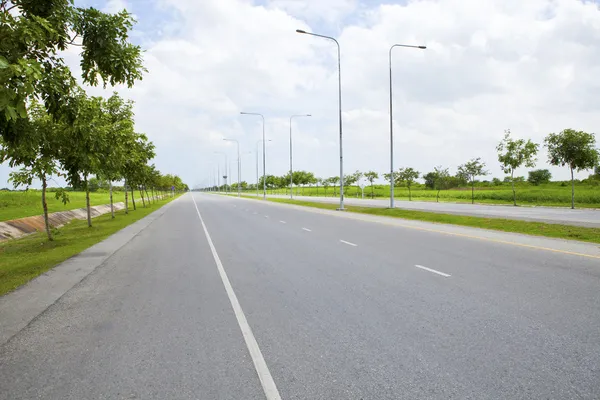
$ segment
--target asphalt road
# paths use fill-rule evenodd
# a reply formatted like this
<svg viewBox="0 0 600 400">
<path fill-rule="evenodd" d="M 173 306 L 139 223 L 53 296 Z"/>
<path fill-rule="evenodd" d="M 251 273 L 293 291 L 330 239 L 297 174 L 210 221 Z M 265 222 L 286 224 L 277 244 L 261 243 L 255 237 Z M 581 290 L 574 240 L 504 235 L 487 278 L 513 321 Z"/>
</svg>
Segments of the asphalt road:
<svg viewBox="0 0 600 400">
<path fill-rule="evenodd" d="M 505 205 L 490 205 L 457 203 L 395 200 L 395 208 L 442 213 L 483 217 L 512 219 L 589 227 L 600 227 L 600 211 L 595 209 L 576 209 L 553 207 L 531 207 L 527 206 L 517 207 Z M 348 205 L 357 205 L 379 207 L 389 207 L 390 199 L 363 199 L 351 197 L 346 197 L 344 201 Z M 298 200 L 332 203 L 339 203 L 339 197 L 293 196 Z M 279 195 L 269 195 L 268 197 L 290 198 L 289 196 Z"/>
<path fill-rule="evenodd" d="M 470 236 L 438 232 L 429 225 L 405 227 L 250 200 L 194 193 L 187 194 L 0 349 L 0 399 L 534 399 L 600 399 L 600 256 L 548 250 L 558 241 L 546 240 L 546 249 L 514 245 L 502 240 L 480 239 L 475 229 Z M 518 241 L 521 236 L 502 234 Z"/>
</svg>

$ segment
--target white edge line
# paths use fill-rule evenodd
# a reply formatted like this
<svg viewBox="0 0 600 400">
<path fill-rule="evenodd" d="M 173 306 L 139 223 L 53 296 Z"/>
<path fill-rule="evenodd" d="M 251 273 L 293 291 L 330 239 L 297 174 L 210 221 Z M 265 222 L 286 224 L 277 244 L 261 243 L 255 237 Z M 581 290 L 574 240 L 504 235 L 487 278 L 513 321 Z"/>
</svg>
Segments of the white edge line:
<svg viewBox="0 0 600 400">
<path fill-rule="evenodd" d="M 415 265 L 415 267 L 431 272 L 445 277 L 450 277 L 451 275 L 435 270 L 430 268 L 419 265 Z"/>
<path fill-rule="evenodd" d="M 250 354 L 267 400 L 282 400 L 266 363 L 256 340 L 249 325 L 239 302 L 230 282 L 213 243 L 193 196 L 192 197 L 193 201 L 214 259 L 224 286 L 230 301 L 239 326 Z"/>
<path fill-rule="evenodd" d="M 343 240 L 340 239 L 340 243 L 341 242 L 348 245 L 356 247 L 359 245 Z"/>
<path fill-rule="evenodd" d="M 304 231 L 311 232 L 313 231 L 307 228 L 303 228 L 305 227 L 302 228 Z"/>
</svg>

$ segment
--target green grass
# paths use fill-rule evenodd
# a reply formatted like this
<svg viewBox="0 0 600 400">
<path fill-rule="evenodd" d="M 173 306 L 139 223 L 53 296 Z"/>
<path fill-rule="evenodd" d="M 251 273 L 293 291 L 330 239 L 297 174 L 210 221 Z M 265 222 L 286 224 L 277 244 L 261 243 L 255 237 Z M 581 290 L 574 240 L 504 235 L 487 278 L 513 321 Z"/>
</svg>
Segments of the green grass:
<svg viewBox="0 0 600 400">
<path fill-rule="evenodd" d="M 517 204 L 530 206 L 537 205 L 570 207 L 571 201 L 571 185 L 562 186 L 561 182 L 554 182 L 545 185 L 533 186 L 526 183 L 520 185 L 516 188 Z M 512 204 L 512 188 L 508 185 L 501 186 L 481 186 L 475 188 L 475 202 L 487 204 Z M 589 184 L 577 183 L 575 189 L 575 197 L 576 207 L 589 208 L 600 208 L 600 187 Z M 471 188 L 460 188 L 440 192 L 440 202 L 471 202 Z M 323 187 L 315 188 L 306 187 L 293 190 L 295 194 L 307 196 L 325 196 L 332 197 L 340 194 L 330 186 L 326 192 Z M 412 188 L 412 199 L 422 201 L 436 201 L 436 191 L 425 188 L 421 186 Z M 374 197 L 379 198 L 389 197 L 389 185 L 374 185 Z M 402 200 L 409 200 L 408 189 L 404 187 L 395 187 L 395 198 Z M 361 197 L 361 190 L 354 186 L 345 188 L 345 196 L 353 198 Z M 275 194 L 288 194 L 287 189 L 277 189 L 268 193 Z M 368 185 L 364 190 L 365 198 L 370 198 L 372 189 Z"/>
<path fill-rule="evenodd" d="M 131 209 L 127 216 L 124 211 L 117 212 L 114 221 L 109 213 L 93 219 L 93 227 L 88 228 L 86 221 L 76 220 L 54 231 L 55 241 L 48 241 L 45 233 L 41 232 L 16 240 L 10 240 L 0 244 L 0 296 L 13 290 L 52 268 L 58 264 L 106 238 L 125 227 L 155 211 L 173 199 L 167 198 L 144 208 L 140 206 L 135 211 Z"/>
<path fill-rule="evenodd" d="M 600 243 L 600 228 L 591 228 L 514 220 L 466 216 L 396 209 L 352 206 L 346 206 L 347 211 L 351 212 L 407 219 L 472 227 L 547 237 L 582 241 L 594 243 Z M 268 199 L 268 201 L 325 209 L 334 210 L 339 206 L 336 204 L 332 204 L 284 199 Z"/>
<path fill-rule="evenodd" d="M 34 190 L 20 192 L 10 191 L 0 191 L 0 221 L 4 221 L 43 214 L 41 199 L 41 191 Z M 49 192 L 47 196 L 48 209 L 50 213 L 86 207 L 85 192 L 69 192 L 70 201 L 65 205 L 59 200 L 55 199 L 55 193 Z M 90 199 L 91 205 L 100 205 L 109 203 L 109 193 L 90 193 Z M 113 202 L 123 202 L 125 198 L 124 192 L 114 192 L 113 197 Z M 136 200 L 140 193 L 135 192 Z"/>
</svg>

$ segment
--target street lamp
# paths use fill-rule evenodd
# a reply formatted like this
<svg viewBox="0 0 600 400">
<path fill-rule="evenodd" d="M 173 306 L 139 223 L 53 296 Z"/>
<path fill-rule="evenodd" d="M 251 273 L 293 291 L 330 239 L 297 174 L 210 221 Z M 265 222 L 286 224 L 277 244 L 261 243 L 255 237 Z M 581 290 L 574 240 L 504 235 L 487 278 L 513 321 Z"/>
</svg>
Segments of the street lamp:
<svg viewBox="0 0 600 400">
<path fill-rule="evenodd" d="M 335 38 L 327 36 L 307 32 L 303 30 L 297 29 L 295 32 L 323 38 L 331 40 L 335 42 L 337 46 L 338 52 L 338 82 L 339 86 L 338 90 L 339 100 L 339 141 L 340 163 L 340 205 L 338 210 L 343 211 L 344 209 L 344 186 L 343 163 L 343 153 L 342 130 L 342 109 L 341 86 L 341 63 L 340 46 L 338 42 Z"/>
<path fill-rule="evenodd" d="M 292 156 L 293 152 L 292 147 L 292 119 L 296 117 L 309 117 L 312 115 L 308 114 L 305 114 L 301 115 L 292 115 L 290 118 L 290 199 L 293 199 L 293 171 Z"/>
<path fill-rule="evenodd" d="M 394 208 L 394 165 L 393 160 L 394 162 L 393 123 L 393 112 L 392 89 L 392 52 L 393 48 L 398 47 L 410 48 L 419 49 L 426 49 L 426 46 L 405 45 L 399 44 L 395 44 L 390 47 L 389 54 L 389 90 L 390 94 L 389 98 L 390 102 L 390 208 Z"/>
<path fill-rule="evenodd" d="M 258 190 L 259 176 L 259 167 L 258 158 L 259 150 L 258 146 L 262 141 L 263 143 L 263 152 L 264 150 L 264 139 L 263 139 L 256 141 L 256 182 L 257 198 L 259 194 Z M 263 180 L 265 183 L 264 172 L 263 174 Z M 271 142 L 272 140 L 268 139 L 270 140 L 266 140 L 266 141 Z"/>
<path fill-rule="evenodd" d="M 241 195 L 240 188 L 240 156 L 239 141 L 235 139 L 229 139 L 225 138 L 222 140 L 227 141 L 231 141 L 236 143 L 237 145 L 237 152 L 238 156 L 237 163 L 237 169 L 238 181 L 237 185 L 238 191 L 238 197 L 242 196 Z"/>
<path fill-rule="evenodd" d="M 265 176 L 266 170 L 266 165 L 265 144 L 265 122 L 264 117 L 262 114 L 258 113 L 254 113 L 240 112 L 240 114 L 245 115 L 251 115 L 260 116 L 262 119 L 262 129 L 263 151 L 263 199 L 267 200 L 266 199 L 266 180 Z"/>
<path fill-rule="evenodd" d="M 217 151 L 216 150 L 215 154 L 219 154 L 224 156 L 225 158 L 225 176 L 229 175 L 228 174 L 227 172 L 228 166 L 227 157 L 226 153 Z M 227 178 L 224 179 L 226 179 L 225 184 L 226 194 L 227 192 Z M 221 177 L 218 178 L 221 179 Z"/>
</svg>

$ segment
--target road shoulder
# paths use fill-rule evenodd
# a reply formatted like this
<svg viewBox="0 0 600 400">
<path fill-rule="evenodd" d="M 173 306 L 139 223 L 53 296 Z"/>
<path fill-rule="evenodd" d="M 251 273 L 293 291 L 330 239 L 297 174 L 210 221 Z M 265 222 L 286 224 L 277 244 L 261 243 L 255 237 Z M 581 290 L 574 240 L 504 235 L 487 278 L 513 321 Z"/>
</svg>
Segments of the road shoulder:
<svg viewBox="0 0 600 400">
<path fill-rule="evenodd" d="M 65 294 L 136 236 L 164 214 L 178 198 L 154 212 L 119 231 L 103 241 L 92 246 L 75 256 L 67 260 L 12 292 L 0 297 L 0 342 L 0 346 L 7 342 Z"/>
</svg>

